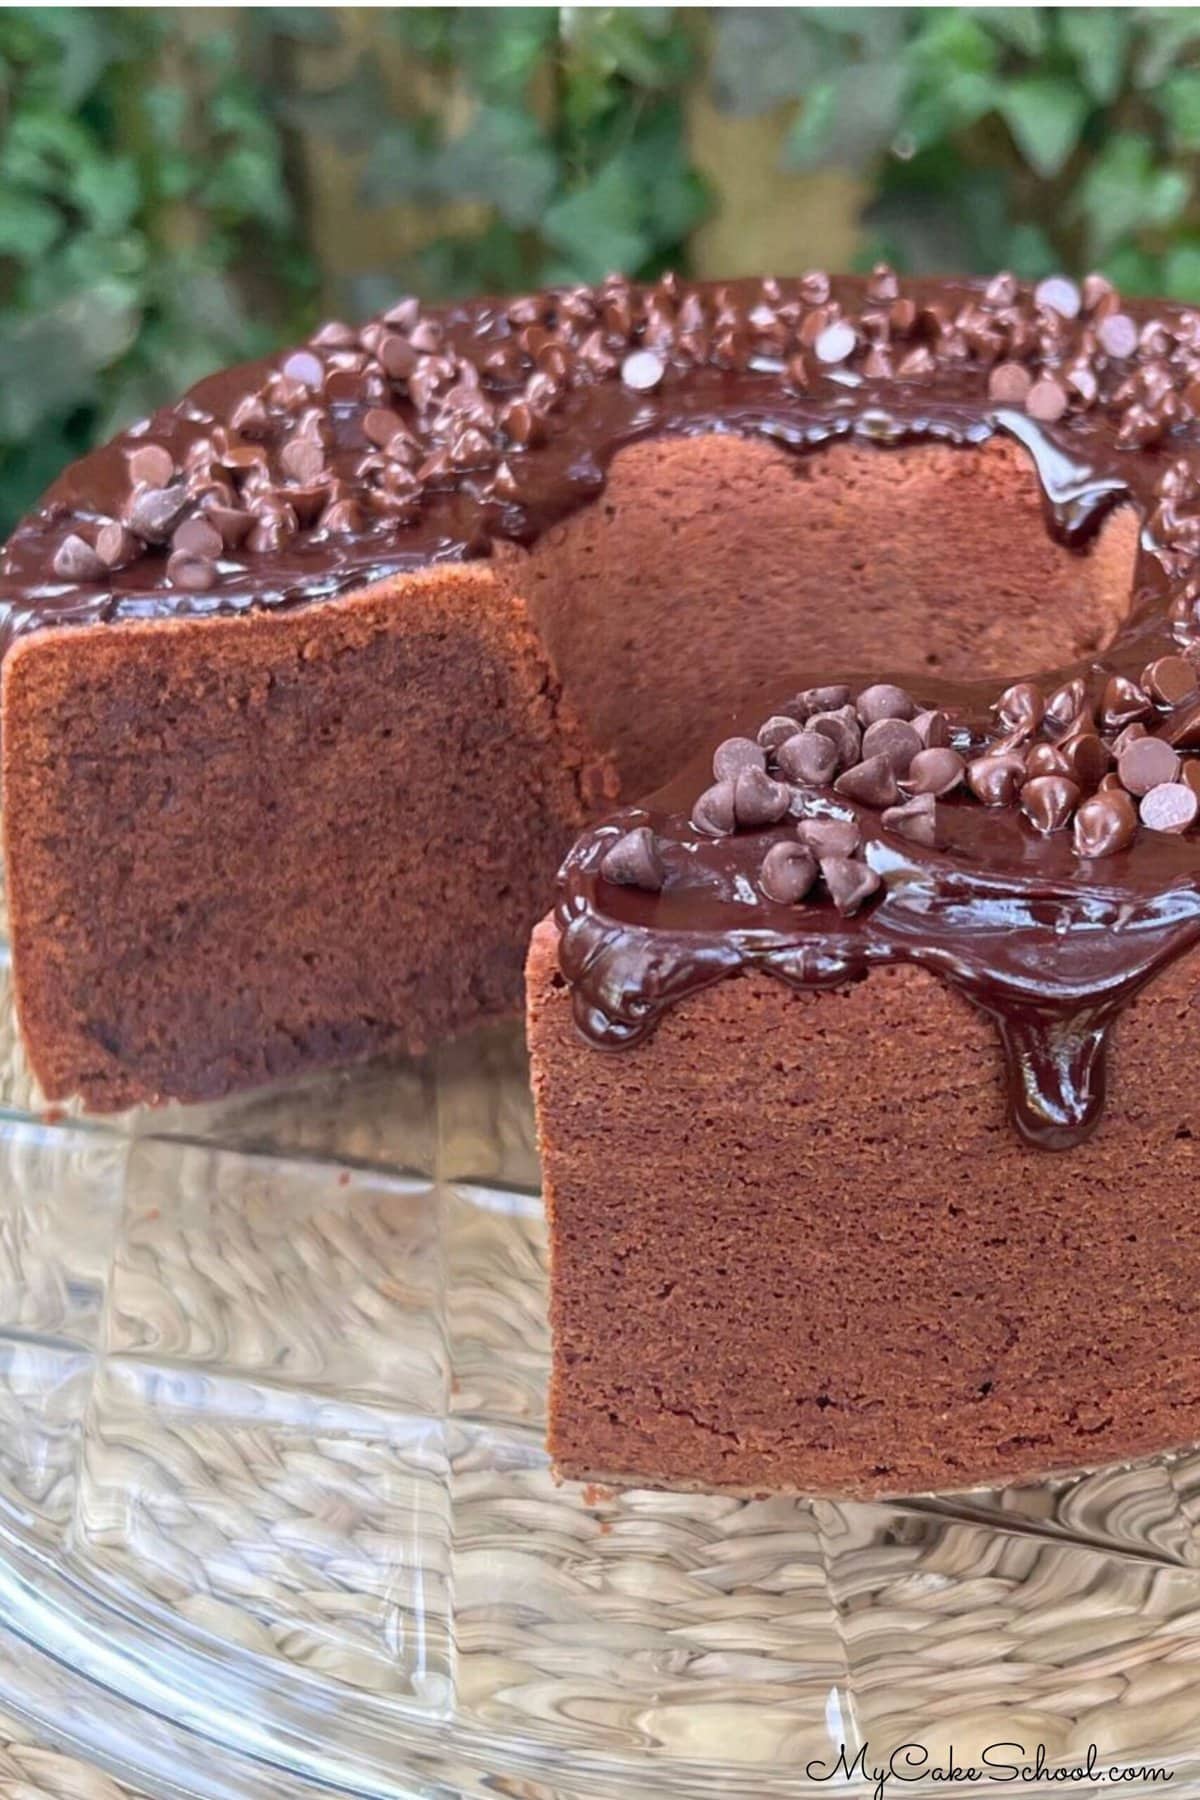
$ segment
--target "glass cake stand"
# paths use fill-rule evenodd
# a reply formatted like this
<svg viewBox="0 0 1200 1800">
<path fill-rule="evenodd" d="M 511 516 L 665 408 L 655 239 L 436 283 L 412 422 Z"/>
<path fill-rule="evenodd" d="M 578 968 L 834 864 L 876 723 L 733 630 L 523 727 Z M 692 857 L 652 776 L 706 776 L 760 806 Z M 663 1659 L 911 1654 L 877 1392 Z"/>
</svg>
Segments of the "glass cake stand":
<svg viewBox="0 0 1200 1800">
<path fill-rule="evenodd" d="M 1079 1765 L 1094 1742 L 1105 1765 L 1158 1762 L 1176 1769 L 1175 1795 L 1200 1791 L 1200 1454 L 1016 1488 L 890 1504 L 760 1501 L 555 1484 L 541 1444 L 547 1345 L 543 1227 L 520 1036 L 498 1030 L 420 1061 L 381 1065 L 203 1108 L 93 1121 L 41 1111 L 23 1068 L 5 991 L 0 1016 L 0 1711 L 40 1741 L 148 1794 L 243 1800 L 333 1792 L 391 1800 L 769 1797 L 871 1792 L 870 1776 L 839 1777 L 839 1749 L 876 1767 L 906 1743 L 909 1775 L 1013 1742 L 1052 1766 Z M 981 1793 L 979 1784 L 939 1781 L 938 1794 Z"/>
</svg>

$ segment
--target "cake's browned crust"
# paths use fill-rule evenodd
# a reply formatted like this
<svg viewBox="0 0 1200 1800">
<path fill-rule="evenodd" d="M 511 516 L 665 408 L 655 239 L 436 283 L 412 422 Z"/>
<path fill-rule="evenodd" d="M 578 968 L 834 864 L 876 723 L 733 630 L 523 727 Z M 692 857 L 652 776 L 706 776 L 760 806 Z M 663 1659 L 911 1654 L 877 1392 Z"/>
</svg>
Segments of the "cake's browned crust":
<svg viewBox="0 0 1200 1800">
<path fill-rule="evenodd" d="M 524 612 L 483 568 L 457 566 L 387 583 L 312 611 L 41 631 L 18 642 L 3 665 L 5 832 L 19 1009 L 33 1070 L 50 1099 L 77 1094 L 100 1111 L 159 1097 L 199 1100 L 310 1068 L 393 1049 L 411 1051 L 519 1006 L 524 933 L 543 902 L 565 844 L 607 788 Z"/>
<path fill-rule="evenodd" d="M 577 1033 L 557 957 L 558 931 L 549 920 L 535 932 L 528 969 L 529 1021 L 551 1237 L 554 1355 L 549 1445 L 562 1473 L 753 1489 L 872 1494 L 957 1488 L 1136 1456 L 1193 1440 L 1200 1411 L 1200 1227 L 1194 1202 L 1200 1101 L 1190 1068 L 1200 1005 L 1200 955 L 1183 957 L 1130 1004 L 1116 1030 L 1110 1107 L 1095 1137 L 1066 1156 L 1050 1157 L 1022 1143 L 1006 1115 L 999 1052 L 992 1026 L 935 976 L 911 966 L 890 967 L 837 992 L 797 992 L 758 974 L 722 982 L 669 1011 L 652 1037 L 628 1053 L 600 1054 Z"/>
</svg>

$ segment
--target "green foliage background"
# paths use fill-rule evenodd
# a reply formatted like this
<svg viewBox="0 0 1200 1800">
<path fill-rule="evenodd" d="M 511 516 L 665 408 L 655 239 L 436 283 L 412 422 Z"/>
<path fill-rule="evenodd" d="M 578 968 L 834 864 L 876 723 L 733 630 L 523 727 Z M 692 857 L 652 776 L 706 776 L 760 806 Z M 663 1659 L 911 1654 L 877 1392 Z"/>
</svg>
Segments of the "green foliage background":
<svg viewBox="0 0 1200 1800">
<path fill-rule="evenodd" d="M 860 261 L 885 255 L 903 269 L 1104 269 L 1126 289 L 1200 300 L 1200 8 L 737 9 L 410 8 L 372 17 L 405 74 L 402 99 L 370 50 L 343 55 L 356 15 L 332 8 L 201 12 L 27 8 L 0 12 L 0 526 L 9 523 L 69 457 L 217 364 L 253 354 L 306 328 L 330 300 L 363 309 L 404 287 L 435 296 L 688 266 L 692 236 L 718 203 L 690 158 L 689 107 L 703 93 L 727 114 L 782 116 L 781 165 L 792 172 L 847 168 L 861 181 Z M 402 203 L 431 215 L 418 246 L 345 284 L 323 263 L 309 205 L 314 142 L 358 157 L 360 206 Z M 333 86 L 310 77 L 328 61 L 344 71 Z"/>
</svg>

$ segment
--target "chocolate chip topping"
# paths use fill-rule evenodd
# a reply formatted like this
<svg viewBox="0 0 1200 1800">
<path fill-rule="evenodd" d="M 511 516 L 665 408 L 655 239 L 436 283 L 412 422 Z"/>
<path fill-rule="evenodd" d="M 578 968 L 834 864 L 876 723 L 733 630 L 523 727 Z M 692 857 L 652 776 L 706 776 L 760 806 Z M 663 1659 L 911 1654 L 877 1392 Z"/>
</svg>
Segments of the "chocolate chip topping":
<svg viewBox="0 0 1200 1800">
<path fill-rule="evenodd" d="M 807 721 L 806 730 L 818 733 L 829 739 L 837 749 L 839 767 L 846 768 L 858 761 L 861 750 L 861 734 L 853 709 L 847 706 L 835 712 L 816 713 Z"/>
<path fill-rule="evenodd" d="M 879 891 L 882 884 L 879 875 L 866 863 L 836 854 L 821 856 L 820 863 L 821 874 L 835 907 L 844 916 L 853 916 L 866 900 Z"/>
<path fill-rule="evenodd" d="M 826 817 L 813 817 L 799 820 L 796 836 L 822 860 L 828 856 L 852 857 L 861 845 L 861 831 L 855 821 Z"/>
<path fill-rule="evenodd" d="M 913 794 L 940 797 L 950 792 L 964 780 L 966 767 L 963 757 L 954 749 L 944 746 L 935 746 L 918 752 L 912 759 L 902 780 L 902 785 Z"/>
<path fill-rule="evenodd" d="M 921 793 L 900 804 L 885 809 L 881 816 L 881 823 L 884 828 L 912 841 L 928 847 L 935 844 L 937 836 L 936 803 L 933 793 Z"/>
<path fill-rule="evenodd" d="M 1166 655 L 1147 665 L 1142 675 L 1142 685 L 1158 703 L 1170 707 L 1175 707 L 1196 692 L 1198 684 L 1196 667 L 1187 659 L 1180 656 Z"/>
<path fill-rule="evenodd" d="M 815 731 L 799 731 L 779 746 L 775 754 L 775 761 L 779 771 L 788 781 L 809 785 L 823 785 L 832 781 L 838 769 L 840 760 L 838 747 L 828 735 Z"/>
<path fill-rule="evenodd" d="M 734 783 L 731 778 L 714 783 L 697 798 L 691 814 L 691 821 L 697 830 L 708 836 L 717 837 L 731 834 L 735 828 Z"/>
<path fill-rule="evenodd" d="M 175 474 L 174 460 L 170 452 L 160 445 L 143 444 L 131 452 L 128 461 L 130 483 L 165 489 L 172 481 Z"/>
<path fill-rule="evenodd" d="M 663 362 L 657 354 L 649 350 L 641 350 L 628 355 L 621 364 L 621 378 L 625 385 L 639 391 L 649 391 L 657 387 L 662 380 L 665 371 Z"/>
<path fill-rule="evenodd" d="M 988 392 L 991 399 L 1001 405 L 1021 405 L 1026 401 L 1033 383 L 1032 375 L 1022 364 L 1006 362 L 997 364 L 990 372 L 988 380 Z"/>
<path fill-rule="evenodd" d="M 789 715 L 776 714 L 767 719 L 757 732 L 757 742 L 761 749 L 769 755 L 774 753 L 791 737 L 801 732 L 802 721 Z"/>
<path fill-rule="evenodd" d="M 1161 739 L 1146 735 L 1128 743 L 1119 756 L 1116 770 L 1124 787 L 1134 796 L 1143 796 L 1162 784 L 1175 783 L 1179 772 L 1180 762 L 1177 752 Z"/>
<path fill-rule="evenodd" d="M 967 765 L 966 774 L 968 784 L 972 792 L 985 806 L 1007 806 L 1014 803 L 1025 780 L 1026 770 L 1024 762 L 1020 756 L 1013 753 L 992 753 L 975 758 Z"/>
<path fill-rule="evenodd" d="M 818 866 L 816 857 L 808 847 L 801 843 L 784 841 L 772 845 L 763 860 L 759 880 L 761 889 L 768 899 L 787 905 L 796 904 L 807 896 L 817 880 Z"/>
<path fill-rule="evenodd" d="M 861 752 L 865 761 L 881 754 L 888 761 L 897 776 L 903 777 L 922 747 L 920 737 L 911 724 L 897 717 L 878 719 L 867 727 L 862 737 Z"/>
<path fill-rule="evenodd" d="M 1150 788 L 1140 802 L 1140 815 L 1143 825 L 1153 831 L 1176 834 L 1182 833 L 1195 823 L 1200 802 L 1195 791 L 1189 784 L 1171 780 Z"/>
<path fill-rule="evenodd" d="M 1137 828 L 1137 816 L 1129 796 L 1122 791 L 1108 791 L 1083 801 L 1076 812 L 1074 829 L 1076 851 L 1083 858 L 1103 858 L 1126 850 L 1133 842 Z"/>
<path fill-rule="evenodd" d="M 834 783 L 835 791 L 849 799 L 872 808 L 883 808 L 895 804 L 901 796 L 895 769 L 887 755 L 876 754 L 856 764 L 842 773 Z"/>
<path fill-rule="evenodd" d="M 1020 807 L 1037 830 L 1045 834 L 1056 832 L 1067 825 L 1082 796 L 1082 791 L 1076 783 L 1060 775 L 1043 775 L 1027 780 L 1021 788 Z"/>
<path fill-rule="evenodd" d="M 865 727 L 885 719 L 911 720 L 918 710 L 910 694 L 903 688 L 887 683 L 878 683 L 866 689 L 857 696 L 855 706 L 858 718 Z"/>
<path fill-rule="evenodd" d="M 757 742 L 748 738 L 734 737 L 722 742 L 714 752 L 712 766 L 714 778 L 718 781 L 735 778 L 739 772 L 748 768 L 763 770 L 766 766 L 765 752 Z"/>
<path fill-rule="evenodd" d="M 653 831 L 648 826 L 639 826 L 625 833 L 615 841 L 601 862 L 601 874 L 611 883 L 659 893 L 665 885 L 666 873 Z"/>
<path fill-rule="evenodd" d="M 791 795 L 786 784 L 771 779 L 760 767 L 741 767 L 734 780 L 734 816 L 738 827 L 753 829 L 776 823 L 786 815 L 790 806 Z"/>
<path fill-rule="evenodd" d="M 65 580 L 82 582 L 96 579 L 105 573 L 105 564 L 92 546 L 79 534 L 71 533 L 63 540 L 54 554 L 53 569 L 55 574 Z"/>
</svg>

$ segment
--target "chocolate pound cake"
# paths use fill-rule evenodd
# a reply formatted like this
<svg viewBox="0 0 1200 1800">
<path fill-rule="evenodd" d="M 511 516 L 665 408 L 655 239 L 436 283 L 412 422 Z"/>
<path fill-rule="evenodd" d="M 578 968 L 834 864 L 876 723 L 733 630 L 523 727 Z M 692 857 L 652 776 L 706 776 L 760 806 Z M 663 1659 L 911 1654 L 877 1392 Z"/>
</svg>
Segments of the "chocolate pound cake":
<svg viewBox="0 0 1200 1800">
<path fill-rule="evenodd" d="M 1200 1425 L 1200 1363 L 1193 1340 L 1200 1262 L 1192 1184 L 1200 1112 L 1190 1068 L 1200 997 L 1200 715 L 1197 648 L 1199 316 L 1187 312 L 1134 319 L 1101 283 L 1051 283 L 1017 306 L 1041 347 L 1023 360 L 988 336 L 987 321 L 1011 302 L 997 281 L 946 326 L 925 391 L 872 381 L 864 317 L 850 315 L 852 382 L 806 393 L 858 442 L 936 428 L 977 481 L 1003 441 L 1022 445 L 1041 492 L 1045 523 L 1023 536 L 1072 545 L 1082 591 L 1074 657 L 1013 655 L 1002 680 L 985 677 L 1006 622 L 998 610 L 974 623 L 976 662 L 946 654 L 942 632 L 914 636 L 905 577 L 912 451 L 871 452 L 893 470 L 895 533 L 863 537 L 851 576 L 830 591 L 837 607 L 862 567 L 901 546 L 894 602 L 867 658 L 803 658 L 798 680 L 773 679 L 664 789 L 588 828 L 564 863 L 556 912 L 535 931 L 528 968 L 529 1024 L 552 1246 L 551 1450 L 565 1475 L 759 1491 L 871 1494 L 959 1488 L 1134 1457 L 1195 1441 Z M 965 600 L 993 579 L 997 542 L 984 525 L 954 568 Z M 947 474 L 944 515 L 952 533 L 962 505 Z M 1006 463 L 1012 506 L 1022 478 Z"/>
<path fill-rule="evenodd" d="M 1105 284 L 1021 291 L 1014 282 L 904 284 L 884 269 L 868 280 L 634 285 L 622 281 L 428 313 L 408 299 L 360 330 L 329 323 L 299 350 L 215 377 L 67 471 L 7 545 L 1 575 L 4 842 L 20 1024 L 45 1095 L 107 1109 L 165 1098 L 194 1099 L 390 1049 L 411 1050 L 520 1006 L 523 948 L 568 845 L 589 816 L 642 793 L 787 665 L 868 666 L 877 658 L 960 677 L 1069 662 L 1108 643 L 1129 603 L 1136 520 L 1118 511 L 1099 543 L 1074 548 L 1073 442 L 1118 407 L 1120 455 L 1176 523 L 1187 518 L 1187 487 L 1166 490 L 1187 430 L 1190 315 L 1126 310 Z M 1051 534 L 1033 461 L 1062 498 Z"/>
</svg>

